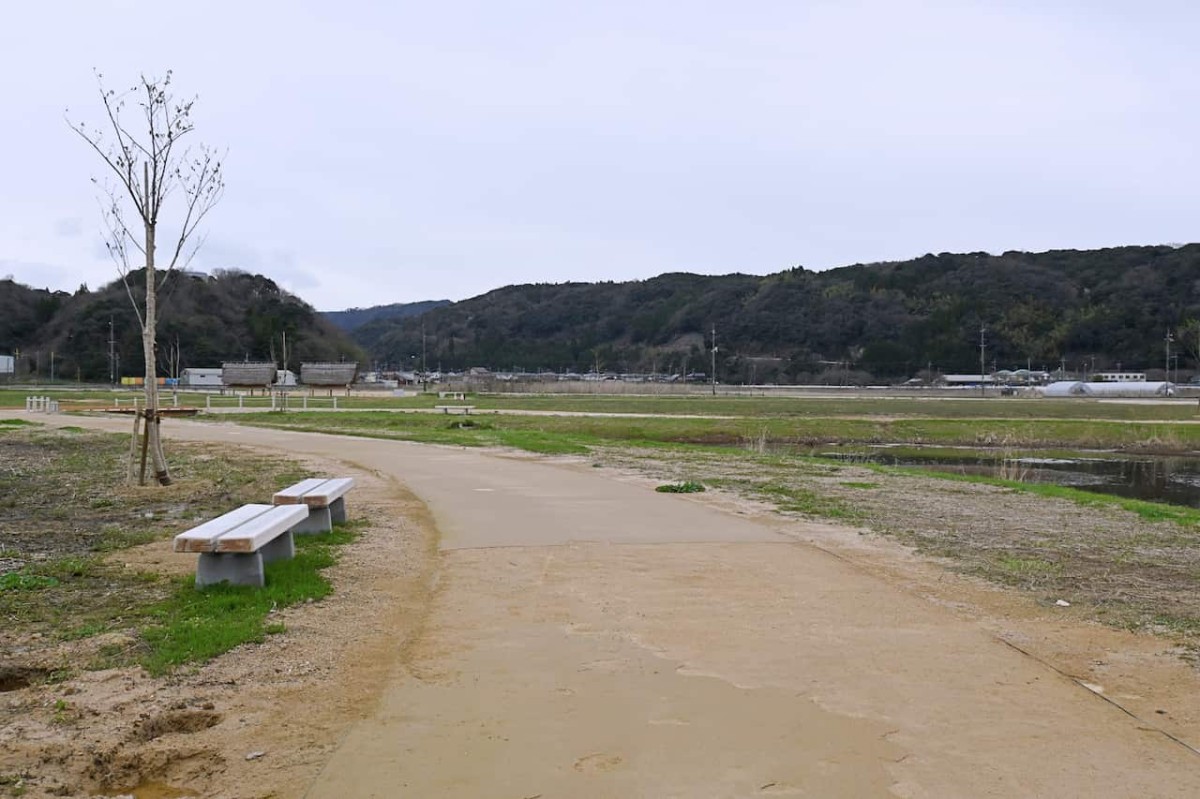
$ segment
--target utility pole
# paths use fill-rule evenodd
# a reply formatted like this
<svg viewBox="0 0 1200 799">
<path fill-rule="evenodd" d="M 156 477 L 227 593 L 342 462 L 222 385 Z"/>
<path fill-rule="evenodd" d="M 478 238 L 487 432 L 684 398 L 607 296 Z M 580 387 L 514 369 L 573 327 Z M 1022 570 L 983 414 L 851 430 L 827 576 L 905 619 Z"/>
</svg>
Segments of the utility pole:
<svg viewBox="0 0 1200 799">
<path fill-rule="evenodd" d="M 110 382 L 110 387 L 115 387 L 115 343 L 113 322 L 113 318 L 110 314 L 109 333 L 110 331 L 109 342 Z"/>
<path fill-rule="evenodd" d="M 421 324 L 422 348 L 422 364 L 421 368 L 422 376 L 422 389 L 424 390 L 427 386 L 427 372 L 426 349 L 426 339 L 425 324 L 423 320 Z"/>
<path fill-rule="evenodd" d="M 981 323 L 980 332 L 980 382 L 981 398 L 986 396 L 984 381 L 985 362 L 986 340 L 985 335 L 986 331 L 985 327 Z"/>
<path fill-rule="evenodd" d="M 712 395 L 716 396 L 716 360 L 717 348 L 715 323 L 712 328 L 711 368 L 712 372 L 711 380 L 712 382 Z"/>
<path fill-rule="evenodd" d="M 1164 380 L 1169 382 L 1170 378 L 1170 345 L 1173 340 L 1170 330 L 1168 329 L 1165 336 L 1165 371 Z"/>
<path fill-rule="evenodd" d="M 49 379 L 50 383 L 54 383 L 54 364 L 55 354 L 54 350 L 50 350 L 50 358 Z"/>
</svg>

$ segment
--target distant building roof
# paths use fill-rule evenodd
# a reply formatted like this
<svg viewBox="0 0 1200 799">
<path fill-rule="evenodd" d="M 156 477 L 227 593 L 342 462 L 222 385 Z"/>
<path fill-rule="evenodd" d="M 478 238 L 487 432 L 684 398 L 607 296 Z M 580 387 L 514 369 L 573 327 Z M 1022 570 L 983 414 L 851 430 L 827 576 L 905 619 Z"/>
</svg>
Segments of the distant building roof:
<svg viewBox="0 0 1200 799">
<path fill-rule="evenodd" d="M 357 374 L 358 366 L 357 362 L 314 362 L 301 364 L 300 380 L 302 384 L 313 386 L 347 386 L 353 383 Z"/>
<path fill-rule="evenodd" d="M 275 382 L 277 371 L 276 363 L 271 362 L 225 362 L 222 366 L 221 378 L 224 386 L 239 386 L 250 387 L 269 386 Z"/>
<path fill-rule="evenodd" d="M 995 378 L 990 375 L 968 374 L 946 374 L 941 376 L 941 380 L 946 383 L 959 384 L 968 384 L 991 383 L 995 382 Z"/>
</svg>

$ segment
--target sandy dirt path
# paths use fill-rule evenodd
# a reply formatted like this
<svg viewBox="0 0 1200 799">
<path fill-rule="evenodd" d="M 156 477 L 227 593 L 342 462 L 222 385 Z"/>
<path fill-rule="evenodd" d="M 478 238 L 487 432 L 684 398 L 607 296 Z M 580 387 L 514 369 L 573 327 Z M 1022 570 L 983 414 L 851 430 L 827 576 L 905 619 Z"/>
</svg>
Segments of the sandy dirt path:
<svg viewBox="0 0 1200 799">
<path fill-rule="evenodd" d="M 443 797 L 1026 796 L 1187 797 L 1200 795 L 1200 756 L 1065 676 L 998 641 L 990 626 L 806 542 L 808 526 L 780 519 L 768 524 L 574 465 L 467 450 L 199 423 L 170 423 L 167 438 L 230 442 L 350 461 L 402 481 L 427 503 L 442 535 L 436 587 L 420 638 L 405 648 L 372 713 L 350 729 L 305 795 L 312 797 Z M 65 421 L 124 430 L 123 420 Z"/>
</svg>

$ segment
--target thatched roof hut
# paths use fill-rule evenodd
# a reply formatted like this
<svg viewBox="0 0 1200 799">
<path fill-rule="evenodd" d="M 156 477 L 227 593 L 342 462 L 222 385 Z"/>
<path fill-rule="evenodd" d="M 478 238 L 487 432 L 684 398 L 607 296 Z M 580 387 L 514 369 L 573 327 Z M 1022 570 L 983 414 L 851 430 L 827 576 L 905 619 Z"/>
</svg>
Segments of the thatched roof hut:
<svg viewBox="0 0 1200 799">
<path fill-rule="evenodd" d="M 221 378 L 223 386 L 230 387 L 257 388 L 271 386 L 275 381 L 278 367 L 272 362 L 225 362 L 222 366 Z"/>
<path fill-rule="evenodd" d="M 357 362 L 313 362 L 315 363 L 301 363 L 300 383 L 309 386 L 336 387 L 347 387 L 353 383 L 357 374 L 358 366 Z"/>
</svg>

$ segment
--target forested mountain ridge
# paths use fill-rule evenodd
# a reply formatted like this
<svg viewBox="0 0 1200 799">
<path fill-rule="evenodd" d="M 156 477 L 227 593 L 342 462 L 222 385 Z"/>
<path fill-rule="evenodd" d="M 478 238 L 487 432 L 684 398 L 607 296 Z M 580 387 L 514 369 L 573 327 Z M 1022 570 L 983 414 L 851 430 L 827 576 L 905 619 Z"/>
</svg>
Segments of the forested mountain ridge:
<svg viewBox="0 0 1200 799">
<path fill-rule="evenodd" d="M 420 315 L 435 308 L 450 304 L 450 300 L 431 300 L 408 303 L 396 303 L 365 308 L 352 308 L 340 311 L 322 311 L 322 315 L 340 329 L 349 332 L 377 319 L 399 319 Z"/>
<path fill-rule="evenodd" d="M 820 272 L 797 268 L 766 276 L 667 274 L 643 281 L 518 285 L 427 310 L 418 318 L 376 318 L 353 331 L 353 342 L 313 308 L 264 277 L 229 270 L 208 277 L 177 272 L 165 285 L 159 335 L 159 373 L 247 358 L 281 361 L 284 331 L 292 369 L 302 360 L 373 360 L 401 369 L 418 368 L 423 349 L 428 369 L 451 370 L 479 366 L 500 370 L 708 372 L 712 331 L 716 327 L 718 379 L 728 382 L 801 382 L 858 377 L 895 380 L 931 367 L 942 372 L 978 372 L 980 327 L 985 327 L 987 368 L 1082 368 L 1162 371 L 1167 330 L 1184 372 L 1198 368 L 1200 337 L 1200 244 L 1075 251 L 939 254 L 901 262 L 861 264 Z M 57 376 L 107 380 L 109 324 L 112 318 L 121 375 L 142 374 L 138 324 L 120 280 L 94 291 L 50 292 L 0 280 L 0 352 L 21 351 L 22 373 L 49 375 L 49 352 L 54 351 Z"/>
<path fill-rule="evenodd" d="M 161 284 L 159 299 L 158 375 L 169 376 L 189 367 L 215 367 L 228 360 L 274 360 L 282 365 L 284 333 L 287 340 L 288 365 L 297 371 L 301 361 L 354 360 L 365 364 L 365 355 L 357 345 L 304 301 L 288 293 L 266 277 L 233 270 L 221 270 L 210 276 L 185 272 L 171 272 Z M 19 374 L 47 379 L 53 352 L 55 375 L 63 379 L 107 381 L 110 373 L 109 342 L 111 319 L 117 375 L 140 376 L 144 374 L 140 327 L 124 285 L 119 279 L 93 292 L 83 285 L 75 294 L 28 288 L 11 280 L 0 281 L 0 353 L 20 352 Z M 144 292 L 144 269 L 129 274 L 130 285 L 139 302 Z"/>
<path fill-rule="evenodd" d="M 445 370 L 476 366 L 533 371 L 708 371 L 712 328 L 717 329 L 718 375 L 726 381 L 806 381 L 835 369 L 891 378 L 911 375 L 928 367 L 945 372 L 978 372 L 980 328 L 985 328 L 987 368 L 1055 368 L 1064 361 L 1070 370 L 1085 362 L 1098 368 L 1154 369 L 1164 364 L 1164 336 L 1171 329 L 1184 368 L 1195 367 L 1200 331 L 1200 245 L 1130 247 L 1077 251 L 940 254 L 899 262 L 856 265 L 819 272 L 798 268 L 767 276 L 667 274 L 643 281 L 508 286 L 478 297 L 428 311 L 419 321 L 381 319 L 364 324 L 353 336 L 376 360 L 407 368 L 422 351 L 422 323 L 427 365 Z"/>
</svg>

